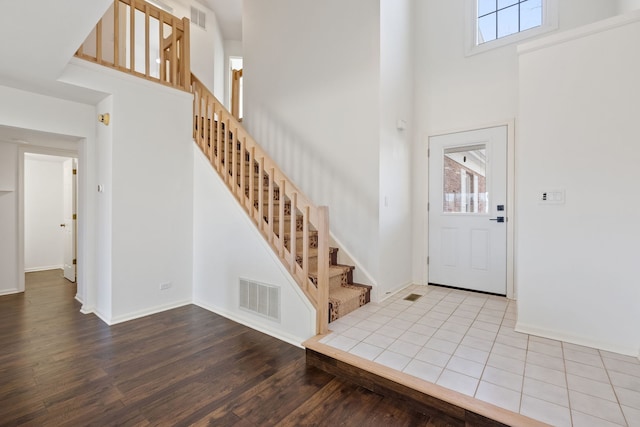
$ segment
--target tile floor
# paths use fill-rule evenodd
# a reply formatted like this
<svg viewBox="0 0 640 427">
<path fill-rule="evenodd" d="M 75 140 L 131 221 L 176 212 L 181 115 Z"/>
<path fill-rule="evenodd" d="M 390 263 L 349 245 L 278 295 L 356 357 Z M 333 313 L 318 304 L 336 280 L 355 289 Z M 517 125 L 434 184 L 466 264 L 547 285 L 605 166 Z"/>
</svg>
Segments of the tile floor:
<svg viewBox="0 0 640 427">
<path fill-rule="evenodd" d="M 432 286 L 410 286 L 379 304 L 369 304 L 330 324 L 331 333 L 322 340 L 326 344 L 425 380 L 556 426 L 640 426 L 640 359 L 515 332 L 516 304 L 505 298 Z M 410 293 L 423 295 L 414 302 L 403 300 Z"/>
</svg>

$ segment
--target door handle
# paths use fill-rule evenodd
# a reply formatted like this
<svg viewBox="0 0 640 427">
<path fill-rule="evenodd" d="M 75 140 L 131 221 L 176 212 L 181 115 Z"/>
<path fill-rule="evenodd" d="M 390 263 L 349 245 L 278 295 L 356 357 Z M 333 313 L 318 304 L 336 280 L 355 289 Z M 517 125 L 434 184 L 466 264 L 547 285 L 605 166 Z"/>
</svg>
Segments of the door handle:
<svg viewBox="0 0 640 427">
<path fill-rule="evenodd" d="M 66 224 L 62 223 L 64 224 L 60 224 L 60 227 L 66 227 Z"/>
<path fill-rule="evenodd" d="M 505 217 L 503 216 L 497 216 L 499 217 L 488 219 L 491 221 L 497 221 L 499 223 L 504 223 L 505 221 Z"/>
</svg>

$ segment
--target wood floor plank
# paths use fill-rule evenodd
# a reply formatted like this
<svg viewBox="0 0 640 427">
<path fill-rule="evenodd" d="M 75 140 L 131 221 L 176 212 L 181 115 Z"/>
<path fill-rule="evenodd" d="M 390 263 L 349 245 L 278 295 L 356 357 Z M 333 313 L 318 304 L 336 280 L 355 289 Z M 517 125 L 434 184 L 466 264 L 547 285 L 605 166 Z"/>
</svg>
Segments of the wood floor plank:
<svg viewBox="0 0 640 427">
<path fill-rule="evenodd" d="M 80 314 L 80 305 L 75 299 L 76 287 L 64 279 L 59 270 L 26 274 L 26 290 L 23 294 L 0 296 L 0 425 L 75 426 L 85 425 L 150 426 L 204 426 L 349 425 L 413 425 L 446 426 L 438 418 L 418 412 L 402 403 L 366 390 L 306 364 L 305 351 L 192 305 L 108 327 L 97 316 Z"/>
</svg>

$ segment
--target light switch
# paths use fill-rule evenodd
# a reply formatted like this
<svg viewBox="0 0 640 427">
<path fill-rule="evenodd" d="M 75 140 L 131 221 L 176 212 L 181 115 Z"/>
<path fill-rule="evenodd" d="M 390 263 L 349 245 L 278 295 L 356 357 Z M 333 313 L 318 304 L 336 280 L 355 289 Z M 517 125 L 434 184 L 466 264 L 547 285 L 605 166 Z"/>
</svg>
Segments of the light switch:
<svg viewBox="0 0 640 427">
<path fill-rule="evenodd" d="M 554 204 L 556 205 L 565 203 L 565 189 L 555 189 L 553 190 L 541 190 L 539 193 L 539 204 Z"/>
</svg>

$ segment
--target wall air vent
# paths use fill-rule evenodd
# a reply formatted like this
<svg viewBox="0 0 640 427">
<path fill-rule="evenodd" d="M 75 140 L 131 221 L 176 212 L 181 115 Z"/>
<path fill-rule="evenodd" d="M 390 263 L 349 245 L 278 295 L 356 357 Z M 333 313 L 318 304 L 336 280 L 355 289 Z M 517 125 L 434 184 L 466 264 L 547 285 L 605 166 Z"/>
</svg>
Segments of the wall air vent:
<svg viewBox="0 0 640 427">
<path fill-rule="evenodd" d="M 196 25 L 200 26 L 201 28 L 206 29 L 206 13 L 192 6 L 191 9 L 191 22 Z"/>
<path fill-rule="evenodd" d="M 262 316 L 275 321 L 280 321 L 280 287 L 264 284 L 246 279 L 240 278 L 239 282 L 240 304 L 240 308 Z"/>
</svg>

